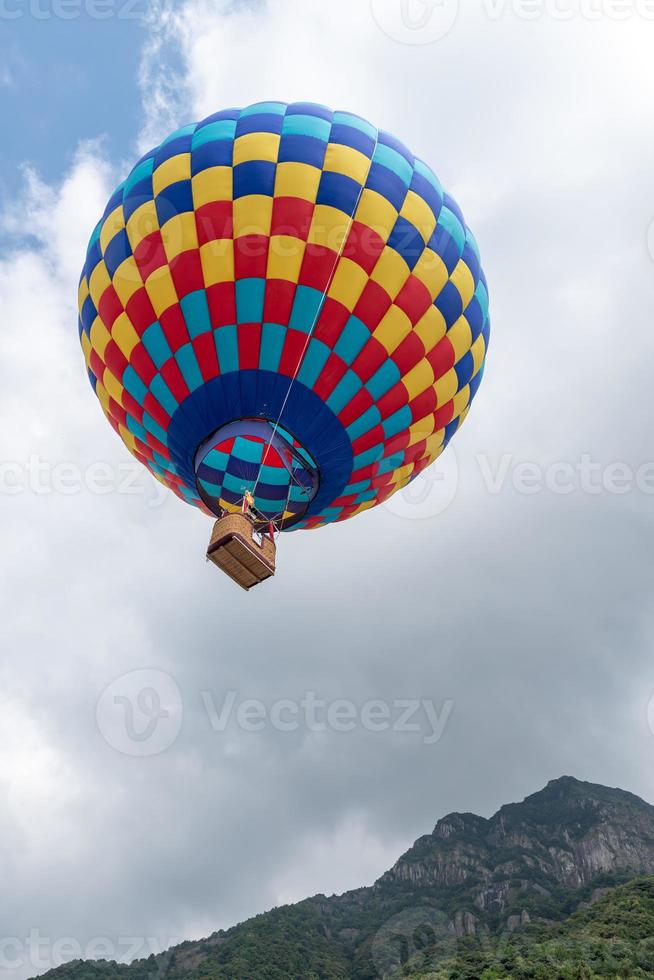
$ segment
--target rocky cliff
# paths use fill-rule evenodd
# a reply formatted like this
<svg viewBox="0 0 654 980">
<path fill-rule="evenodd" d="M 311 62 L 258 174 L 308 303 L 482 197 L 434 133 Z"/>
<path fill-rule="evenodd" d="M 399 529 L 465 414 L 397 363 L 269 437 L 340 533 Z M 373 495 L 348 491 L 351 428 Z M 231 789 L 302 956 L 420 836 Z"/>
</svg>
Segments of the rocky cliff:
<svg viewBox="0 0 654 980">
<path fill-rule="evenodd" d="M 654 941 L 647 946 L 654 929 L 654 880 L 643 876 L 654 876 L 654 808 L 632 794 L 563 777 L 520 803 L 506 805 L 490 818 L 454 813 L 438 821 L 433 832 L 420 838 L 373 886 L 330 897 L 319 895 L 292 906 L 276 909 L 199 942 L 186 942 L 161 956 L 128 965 L 79 962 L 52 971 L 50 980 L 275 980 L 372 980 L 403 975 L 438 980 L 442 977 L 566 977 L 654 976 Z M 616 958 L 611 922 L 619 922 L 620 955 Z M 571 967 L 560 966 L 569 952 Z M 583 934 L 581 940 L 567 922 Z"/>
</svg>

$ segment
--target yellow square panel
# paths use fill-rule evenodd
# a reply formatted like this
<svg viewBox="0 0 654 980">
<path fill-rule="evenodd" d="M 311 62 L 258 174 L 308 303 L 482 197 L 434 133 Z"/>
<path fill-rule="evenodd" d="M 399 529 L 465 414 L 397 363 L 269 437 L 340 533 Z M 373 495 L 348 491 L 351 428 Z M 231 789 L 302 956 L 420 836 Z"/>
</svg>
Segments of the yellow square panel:
<svg viewBox="0 0 654 980">
<path fill-rule="evenodd" d="M 398 212 L 388 200 L 378 193 L 368 188 L 364 188 L 355 216 L 357 221 L 371 228 L 381 237 L 384 242 L 388 240 L 397 220 Z"/>
<path fill-rule="evenodd" d="M 473 277 L 467 265 L 461 259 L 451 275 L 451 281 L 457 289 L 461 297 L 464 309 L 467 307 L 473 296 L 475 291 L 475 285 Z"/>
<path fill-rule="evenodd" d="M 480 334 L 471 347 L 471 353 L 473 357 L 473 362 L 474 366 L 473 377 L 479 372 L 483 364 L 486 352 L 485 344 L 483 336 Z"/>
<path fill-rule="evenodd" d="M 89 290 L 87 281 L 84 275 L 79 282 L 78 291 L 78 309 L 81 315 L 82 307 L 89 294 Z"/>
<path fill-rule="evenodd" d="M 459 362 L 470 349 L 472 342 L 472 335 L 469 324 L 464 316 L 460 316 L 447 333 L 448 338 L 455 352 L 455 363 Z"/>
<path fill-rule="evenodd" d="M 338 144 L 329 144 L 326 151 L 325 160 L 323 168 L 326 171 L 339 173 L 351 178 L 361 185 L 365 183 L 371 164 L 369 158 L 359 151 L 353 148 Z"/>
<path fill-rule="evenodd" d="M 425 455 L 434 460 L 442 453 L 445 434 L 445 429 L 439 429 L 427 438 L 426 442 Z"/>
<path fill-rule="evenodd" d="M 234 238 L 256 235 L 268 237 L 270 233 L 272 220 L 273 198 L 265 195 L 250 195 L 233 202 Z"/>
<path fill-rule="evenodd" d="M 267 278 L 272 279 L 278 279 L 296 283 L 298 282 L 305 251 L 305 243 L 301 240 L 294 237 L 278 235 L 270 238 L 267 269 Z"/>
<path fill-rule="evenodd" d="M 281 137 L 277 134 L 267 133 L 252 133 L 240 137 L 234 141 L 233 166 L 250 161 L 263 161 L 276 163 L 278 158 L 280 141 Z"/>
<path fill-rule="evenodd" d="M 109 275 L 104 262 L 100 261 L 96 266 L 91 275 L 89 283 L 89 288 L 90 294 L 96 309 L 98 309 L 101 298 L 107 288 L 111 283 Z"/>
<path fill-rule="evenodd" d="M 408 373 L 402 380 L 407 390 L 409 401 L 421 394 L 433 385 L 434 379 L 433 369 L 427 360 L 423 359 L 413 368 Z"/>
<path fill-rule="evenodd" d="M 122 313 L 116 320 L 112 327 L 111 336 L 124 356 L 129 360 L 132 352 L 140 341 L 140 337 L 133 326 L 126 313 Z"/>
<path fill-rule="evenodd" d="M 367 273 L 356 263 L 344 257 L 339 261 L 328 295 L 352 312 L 361 296 L 369 278 Z"/>
<path fill-rule="evenodd" d="M 323 246 L 330 249 L 338 254 L 342 248 L 344 240 L 351 227 L 351 219 L 347 214 L 338 209 L 325 205 L 317 205 L 314 210 L 308 240 L 312 244 Z"/>
<path fill-rule="evenodd" d="M 102 380 L 108 395 L 116 401 L 120 405 L 122 406 L 122 399 L 124 391 L 123 387 L 108 368 L 106 368 Z"/>
<path fill-rule="evenodd" d="M 91 346 L 101 359 L 104 360 L 105 349 L 111 338 L 111 334 L 99 317 L 96 317 L 90 331 L 90 342 Z"/>
<path fill-rule="evenodd" d="M 427 440 L 434 433 L 434 413 L 430 413 L 411 425 L 409 429 L 409 445 L 410 447 Z"/>
<path fill-rule="evenodd" d="M 141 288 L 143 284 L 142 278 L 133 256 L 129 256 L 120 265 L 114 273 L 113 280 L 113 284 L 123 306 L 126 307 L 129 300 L 137 290 Z"/>
<path fill-rule="evenodd" d="M 107 217 L 102 226 L 100 234 L 100 245 L 103 256 L 108 245 L 118 232 L 122 230 L 125 226 L 124 215 L 122 205 L 118 205 Z"/>
<path fill-rule="evenodd" d="M 92 352 L 92 345 L 88 335 L 83 331 L 80 336 L 80 341 L 86 364 L 89 365 L 91 352 Z"/>
<path fill-rule="evenodd" d="M 137 452 L 136 440 L 133 434 L 125 427 L 121 424 L 119 427 L 119 433 L 123 441 L 127 447 L 133 454 Z"/>
<path fill-rule="evenodd" d="M 150 200 L 145 202 L 131 215 L 127 223 L 127 233 L 132 251 L 135 251 L 142 240 L 159 229 L 159 222 L 154 200 Z"/>
<path fill-rule="evenodd" d="M 448 270 L 440 256 L 431 249 L 426 248 L 417 263 L 413 270 L 413 275 L 419 279 L 427 288 L 433 301 L 439 295 L 449 278 Z"/>
<path fill-rule="evenodd" d="M 414 464 L 411 462 L 406 464 L 394 471 L 393 478 L 394 476 L 394 482 L 401 486 L 407 483 L 414 469 Z"/>
<path fill-rule="evenodd" d="M 454 398 L 454 403 L 453 418 L 459 418 L 469 405 L 470 388 L 469 385 L 465 385 L 456 395 Z"/>
<path fill-rule="evenodd" d="M 374 338 L 382 344 L 390 356 L 411 331 L 412 327 L 410 319 L 399 307 L 391 306 L 373 333 Z"/>
<path fill-rule="evenodd" d="M 178 299 L 172 278 L 168 266 L 163 266 L 150 274 L 145 283 L 146 289 L 151 302 L 157 316 L 158 317 L 169 308 L 177 303 Z"/>
<path fill-rule="evenodd" d="M 204 280 L 207 287 L 218 283 L 233 282 L 235 277 L 234 262 L 234 250 L 232 240 L 224 239 L 207 243 L 200 248 L 200 254 Z"/>
<path fill-rule="evenodd" d="M 402 207 L 400 214 L 418 230 L 425 242 L 429 241 L 434 231 L 437 222 L 432 210 L 425 200 L 411 190 L 408 192 Z"/>
<path fill-rule="evenodd" d="M 441 407 L 453 399 L 458 390 L 458 377 L 454 369 L 450 369 L 449 371 L 436 381 L 434 386 L 437 398 L 437 406 Z"/>
<path fill-rule="evenodd" d="M 233 196 L 233 172 L 231 167 L 225 166 L 217 166 L 205 169 L 200 173 L 192 177 L 192 194 L 194 206 L 197 209 L 207 204 L 222 201 L 231 201 Z"/>
<path fill-rule="evenodd" d="M 404 285 L 410 273 L 409 267 L 401 255 L 392 248 L 386 246 L 380 256 L 371 275 L 371 279 L 379 284 L 390 296 L 394 300 Z"/>
<path fill-rule="evenodd" d="M 152 178 L 153 195 L 156 196 L 168 187 L 173 184 L 183 180 L 190 180 L 191 176 L 191 154 L 187 152 L 170 157 L 153 171 Z"/>
<path fill-rule="evenodd" d="M 423 344 L 427 353 L 431 351 L 445 335 L 447 331 L 447 325 L 441 312 L 434 306 L 430 306 L 414 328 L 416 333 Z"/>
<path fill-rule="evenodd" d="M 293 162 L 284 162 L 277 165 L 274 195 L 276 197 L 296 197 L 314 203 L 317 197 L 321 174 L 321 170 L 315 167 L 306 164 Z"/>
<path fill-rule="evenodd" d="M 195 216 L 194 212 L 185 212 L 168 219 L 161 229 L 161 236 L 168 262 L 185 251 L 198 248 L 198 242 Z"/>
<path fill-rule="evenodd" d="M 351 516 L 355 516 L 371 508 L 376 505 L 376 500 L 365 501 L 365 502 L 361 504 L 353 511 Z"/>
</svg>

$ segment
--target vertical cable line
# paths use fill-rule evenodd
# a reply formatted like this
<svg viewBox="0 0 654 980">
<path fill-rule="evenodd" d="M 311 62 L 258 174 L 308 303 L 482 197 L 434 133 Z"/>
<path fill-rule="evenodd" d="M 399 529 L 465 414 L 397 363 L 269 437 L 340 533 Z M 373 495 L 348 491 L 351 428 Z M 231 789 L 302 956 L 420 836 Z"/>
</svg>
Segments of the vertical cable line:
<svg viewBox="0 0 654 980">
<path fill-rule="evenodd" d="M 361 185 L 355 205 L 350 216 L 348 225 L 324 290 L 311 327 L 307 335 L 305 343 L 293 374 L 283 401 L 281 409 L 272 429 L 270 440 L 263 453 L 255 483 L 251 492 L 254 497 L 261 476 L 261 472 L 278 429 L 292 389 L 300 369 L 310 341 L 324 306 L 325 300 L 332 283 L 355 219 L 363 192 L 365 190 L 379 142 L 379 131 L 378 128 L 374 147 L 369 162 L 365 178 Z"/>
</svg>

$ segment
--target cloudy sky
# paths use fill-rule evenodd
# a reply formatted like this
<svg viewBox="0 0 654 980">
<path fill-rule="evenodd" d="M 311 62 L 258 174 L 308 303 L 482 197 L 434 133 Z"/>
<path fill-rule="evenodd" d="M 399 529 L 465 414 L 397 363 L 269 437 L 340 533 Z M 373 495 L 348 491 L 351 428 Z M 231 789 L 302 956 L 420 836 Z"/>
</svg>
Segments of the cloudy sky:
<svg viewBox="0 0 654 980">
<path fill-rule="evenodd" d="M 0 879 L 0 969 L 17 980 L 78 953 L 126 958 L 228 925 L 277 904 L 372 882 L 413 839 L 452 809 L 489 814 L 564 773 L 623 787 L 654 801 L 653 463 L 654 131 L 652 124 L 654 6 L 643 0 L 460 0 L 427 5 L 420 0 L 283 0 L 168 4 L 148 13 L 134 0 L 7 0 L 0 12 L 0 102 L 6 123 L 0 155 L 0 485 L 3 656 L 0 661 Z M 76 330 L 76 287 L 88 237 L 112 188 L 135 159 L 173 128 L 223 107 L 268 99 L 316 101 L 357 112 L 398 135 L 432 166 L 460 203 L 480 245 L 490 289 L 493 332 L 487 374 L 469 419 L 443 458 L 406 496 L 344 525 L 283 537 L 276 581 L 245 595 L 202 560 L 211 524 L 143 475 L 105 421 L 87 383 Z"/>
</svg>

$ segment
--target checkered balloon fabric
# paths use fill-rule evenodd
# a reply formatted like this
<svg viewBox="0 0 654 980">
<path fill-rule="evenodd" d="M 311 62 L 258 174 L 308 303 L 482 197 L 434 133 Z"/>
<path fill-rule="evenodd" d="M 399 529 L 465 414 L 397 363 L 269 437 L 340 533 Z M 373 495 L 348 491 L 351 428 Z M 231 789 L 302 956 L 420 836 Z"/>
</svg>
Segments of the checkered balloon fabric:
<svg viewBox="0 0 654 980">
<path fill-rule="evenodd" d="M 212 512 L 235 510 L 240 509 L 246 490 L 253 494 L 256 512 L 269 522 L 294 522 L 304 514 L 317 489 L 318 473 L 314 463 L 289 434 L 267 422 L 255 420 L 243 420 L 224 428 L 200 449 L 196 462 L 198 489 Z"/>
<path fill-rule="evenodd" d="M 158 479 L 186 501 L 214 514 L 237 509 L 246 490 L 254 493 L 257 510 L 284 528 L 313 528 L 353 516 L 381 502 L 406 485 L 442 452 L 466 416 L 482 378 L 489 337 L 488 294 L 477 245 L 458 207 L 429 168 L 396 139 L 357 116 L 316 105 L 273 102 L 222 111 L 174 133 L 141 159 L 113 194 L 91 238 L 79 287 L 79 330 L 89 376 L 104 413 L 130 450 Z"/>
</svg>

